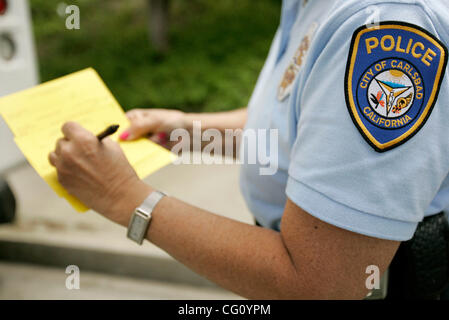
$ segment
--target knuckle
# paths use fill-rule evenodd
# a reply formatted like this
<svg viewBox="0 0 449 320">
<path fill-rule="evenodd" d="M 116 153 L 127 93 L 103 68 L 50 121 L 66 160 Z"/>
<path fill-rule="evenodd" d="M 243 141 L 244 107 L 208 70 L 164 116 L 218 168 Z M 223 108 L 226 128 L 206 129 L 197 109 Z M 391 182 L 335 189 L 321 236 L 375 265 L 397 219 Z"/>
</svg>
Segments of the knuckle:
<svg viewBox="0 0 449 320">
<path fill-rule="evenodd" d="M 132 110 L 127 112 L 126 114 L 130 119 L 134 119 L 139 117 L 142 113 L 142 109 L 134 109 Z"/>
<path fill-rule="evenodd" d="M 60 151 L 61 150 L 64 139 L 59 139 L 56 144 L 56 151 Z"/>
<path fill-rule="evenodd" d="M 97 152 L 98 147 L 96 143 L 92 143 L 91 141 L 87 141 L 81 145 L 82 151 L 85 156 L 90 157 L 94 156 Z"/>
<path fill-rule="evenodd" d="M 70 160 L 73 158 L 73 154 L 72 149 L 68 144 L 64 144 L 60 146 L 60 154 L 61 156 L 65 161 Z"/>
<path fill-rule="evenodd" d="M 137 129 L 143 129 L 145 126 L 145 122 L 141 119 L 134 119 L 136 120 L 132 121 L 131 126 L 132 124 L 132 128 Z"/>
<path fill-rule="evenodd" d="M 88 134 L 84 132 L 77 134 L 77 140 L 79 143 L 86 144 L 92 144 L 93 140 L 93 136 Z"/>
</svg>

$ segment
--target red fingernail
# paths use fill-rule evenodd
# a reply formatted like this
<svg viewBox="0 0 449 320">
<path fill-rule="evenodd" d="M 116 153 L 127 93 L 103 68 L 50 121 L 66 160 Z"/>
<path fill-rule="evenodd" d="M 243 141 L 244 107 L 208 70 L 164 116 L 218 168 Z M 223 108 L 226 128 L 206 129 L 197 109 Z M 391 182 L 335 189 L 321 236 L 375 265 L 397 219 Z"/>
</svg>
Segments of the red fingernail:
<svg viewBox="0 0 449 320">
<path fill-rule="evenodd" d="M 158 138 L 162 140 L 166 140 L 167 136 L 168 135 L 164 132 L 160 132 L 158 135 Z"/>
<path fill-rule="evenodd" d="M 127 140 L 129 136 L 130 135 L 128 131 L 124 131 L 120 136 L 119 138 L 122 140 Z"/>
</svg>

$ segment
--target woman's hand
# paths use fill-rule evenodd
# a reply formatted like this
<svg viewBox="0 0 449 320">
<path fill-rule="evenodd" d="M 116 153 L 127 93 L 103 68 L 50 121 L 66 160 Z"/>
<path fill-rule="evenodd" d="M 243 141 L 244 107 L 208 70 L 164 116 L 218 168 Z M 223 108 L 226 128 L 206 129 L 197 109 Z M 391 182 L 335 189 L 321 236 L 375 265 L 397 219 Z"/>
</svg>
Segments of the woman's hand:
<svg viewBox="0 0 449 320">
<path fill-rule="evenodd" d="M 100 142 L 95 135 L 73 122 L 64 124 L 62 131 L 65 137 L 57 141 L 56 149 L 49 156 L 50 163 L 57 169 L 58 179 L 62 186 L 72 195 L 76 197 L 89 207 L 115 222 L 126 225 L 134 209 L 141 204 L 151 191 L 151 188 L 140 180 L 126 158 L 119 145 L 107 137 Z"/>
<path fill-rule="evenodd" d="M 153 141 L 167 148 L 170 148 L 179 141 L 172 142 L 168 140 L 172 131 L 179 128 L 187 129 L 188 125 L 186 118 L 185 113 L 177 110 L 159 109 L 135 109 L 130 111 L 126 114 L 132 125 L 120 135 L 120 140 L 133 140 L 147 135 Z"/>
</svg>

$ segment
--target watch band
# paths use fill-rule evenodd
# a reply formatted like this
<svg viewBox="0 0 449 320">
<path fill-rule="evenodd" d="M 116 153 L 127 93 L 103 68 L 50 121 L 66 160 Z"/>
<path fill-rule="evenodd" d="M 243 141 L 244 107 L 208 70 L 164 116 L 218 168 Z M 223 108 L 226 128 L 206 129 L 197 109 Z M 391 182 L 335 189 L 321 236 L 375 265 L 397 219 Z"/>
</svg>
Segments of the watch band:
<svg viewBox="0 0 449 320">
<path fill-rule="evenodd" d="M 152 217 L 152 213 L 158 202 L 166 195 L 162 192 L 158 191 L 153 191 L 144 201 L 134 212 L 130 220 L 128 228 L 127 237 L 140 245 L 142 244 L 148 230 L 149 225 Z"/>
</svg>

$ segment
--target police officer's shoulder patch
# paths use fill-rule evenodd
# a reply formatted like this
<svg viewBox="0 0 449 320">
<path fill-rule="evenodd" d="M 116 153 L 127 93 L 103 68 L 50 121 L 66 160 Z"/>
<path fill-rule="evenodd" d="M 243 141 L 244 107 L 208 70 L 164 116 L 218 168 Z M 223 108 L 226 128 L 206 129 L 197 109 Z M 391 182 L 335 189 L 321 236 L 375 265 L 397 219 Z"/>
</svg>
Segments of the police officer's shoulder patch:
<svg viewBox="0 0 449 320">
<path fill-rule="evenodd" d="M 346 71 L 345 84 L 346 101 L 349 112 L 354 123 L 367 142 L 378 152 L 383 152 L 396 147 L 405 142 L 420 130 L 430 115 L 435 104 L 446 68 L 448 56 L 448 52 L 443 43 L 430 33 L 418 26 L 402 22 L 387 21 L 373 27 L 362 26 L 353 35 Z"/>
</svg>

